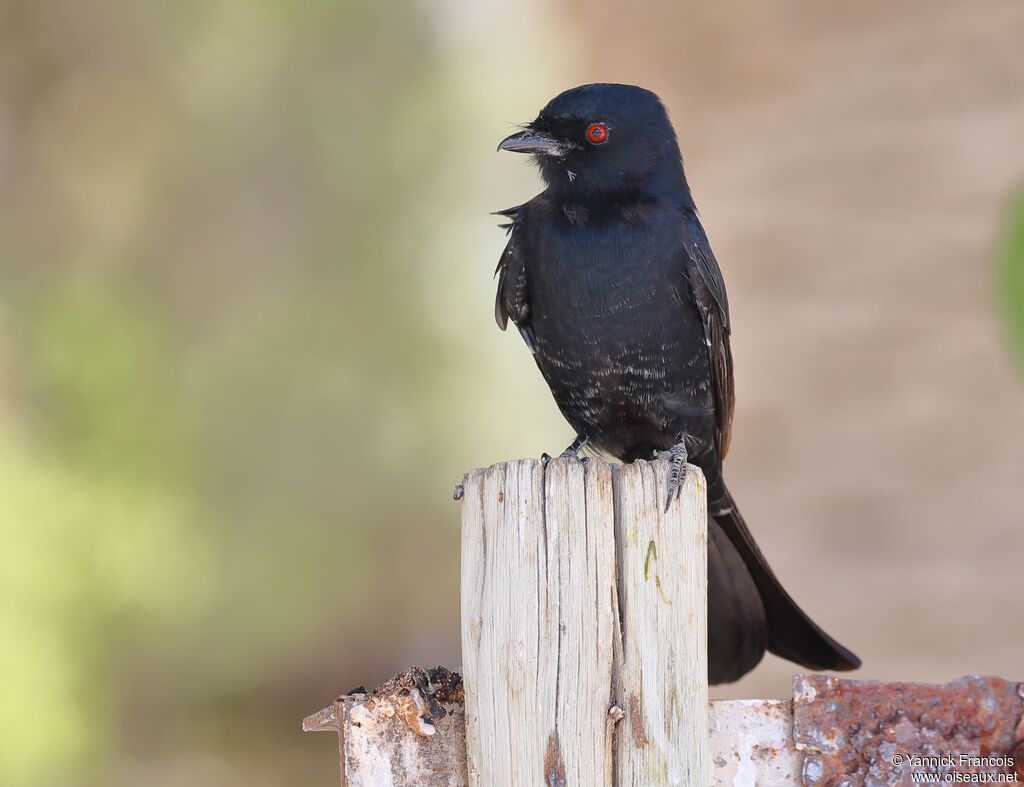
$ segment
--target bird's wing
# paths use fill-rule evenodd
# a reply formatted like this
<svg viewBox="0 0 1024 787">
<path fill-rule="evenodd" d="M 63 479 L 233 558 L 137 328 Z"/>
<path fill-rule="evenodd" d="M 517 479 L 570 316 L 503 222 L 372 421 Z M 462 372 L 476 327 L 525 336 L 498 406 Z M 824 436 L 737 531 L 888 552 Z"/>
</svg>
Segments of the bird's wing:
<svg viewBox="0 0 1024 787">
<path fill-rule="evenodd" d="M 505 330 L 509 319 L 516 325 L 531 351 L 536 351 L 535 337 L 530 321 L 530 307 L 529 307 L 521 223 L 524 206 L 519 206 L 501 211 L 497 213 L 510 219 L 509 223 L 500 226 L 507 230 L 508 241 L 498 263 L 495 273 L 498 277 L 498 283 L 495 304 L 495 319 L 500 329 Z"/>
<path fill-rule="evenodd" d="M 733 364 L 730 343 L 730 322 L 727 296 L 721 271 L 703 229 L 695 216 L 689 215 L 684 220 L 685 263 L 688 280 L 704 323 L 705 338 L 709 351 L 714 389 L 719 457 L 724 459 L 728 451 L 735 403 Z"/>
</svg>

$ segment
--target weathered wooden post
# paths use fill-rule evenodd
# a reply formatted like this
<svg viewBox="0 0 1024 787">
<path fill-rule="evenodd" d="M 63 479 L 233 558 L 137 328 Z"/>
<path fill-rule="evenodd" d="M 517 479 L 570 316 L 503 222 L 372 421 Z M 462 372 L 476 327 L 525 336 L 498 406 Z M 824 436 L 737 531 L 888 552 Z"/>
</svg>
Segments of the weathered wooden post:
<svg viewBox="0 0 1024 787">
<path fill-rule="evenodd" d="M 507 462 L 469 473 L 464 481 L 462 563 L 462 638 L 466 699 L 467 758 L 471 785 L 682 785 L 696 787 L 709 784 L 706 636 L 706 488 L 700 471 L 690 466 L 680 499 L 663 512 L 669 466 L 664 461 L 612 467 L 598 458 L 583 464 L 556 458 L 545 467 L 538 459 Z"/>
</svg>

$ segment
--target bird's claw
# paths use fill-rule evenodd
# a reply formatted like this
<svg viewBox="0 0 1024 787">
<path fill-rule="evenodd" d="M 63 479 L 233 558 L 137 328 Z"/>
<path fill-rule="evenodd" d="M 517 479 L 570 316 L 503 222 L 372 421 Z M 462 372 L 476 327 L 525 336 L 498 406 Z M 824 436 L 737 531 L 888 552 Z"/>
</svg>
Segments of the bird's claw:
<svg viewBox="0 0 1024 787">
<path fill-rule="evenodd" d="M 571 445 L 566 448 L 559 456 L 559 458 L 572 458 L 581 464 L 585 464 L 589 461 L 587 457 L 580 456 L 580 452 L 589 444 L 589 438 L 585 436 L 577 436 Z M 553 457 L 546 453 L 543 453 L 541 458 L 542 464 L 546 467 Z"/>
<path fill-rule="evenodd" d="M 572 458 L 582 464 L 587 464 L 588 458 L 580 456 L 581 451 L 589 444 L 589 437 L 582 435 L 577 435 L 573 442 L 561 453 L 561 458 Z"/>
<path fill-rule="evenodd" d="M 665 512 L 669 509 L 674 499 L 678 499 L 686 477 L 688 456 L 685 440 L 681 440 L 667 451 L 655 451 L 655 458 L 670 462 L 671 468 L 665 505 Z"/>
<path fill-rule="evenodd" d="M 584 457 L 567 450 L 561 453 L 557 458 L 570 458 L 575 459 L 578 463 L 586 465 L 590 459 L 588 457 Z M 542 466 L 546 467 L 555 458 L 546 453 L 543 453 L 541 457 Z"/>
</svg>

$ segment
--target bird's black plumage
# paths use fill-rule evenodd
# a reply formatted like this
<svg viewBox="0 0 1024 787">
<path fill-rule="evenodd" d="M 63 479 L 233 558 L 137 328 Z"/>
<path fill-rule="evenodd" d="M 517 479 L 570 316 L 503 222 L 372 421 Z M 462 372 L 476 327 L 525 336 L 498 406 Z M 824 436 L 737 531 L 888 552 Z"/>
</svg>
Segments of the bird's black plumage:
<svg viewBox="0 0 1024 787">
<path fill-rule="evenodd" d="M 598 84 L 574 88 L 555 97 L 524 130 L 504 140 L 498 148 L 533 154 L 548 188 L 527 203 L 500 213 L 510 219 L 508 242 L 500 260 L 495 316 L 503 330 L 510 318 L 522 335 L 564 416 L 582 440 L 626 462 L 667 450 L 699 466 L 707 478 L 709 509 L 709 679 L 713 684 L 736 680 L 759 663 L 766 649 L 812 669 L 854 669 L 860 661 L 813 623 L 784 590 L 755 543 L 722 479 L 722 461 L 728 451 L 734 404 L 729 308 L 722 274 L 696 212 L 673 129 L 661 101 L 650 91 L 628 85 Z"/>
</svg>

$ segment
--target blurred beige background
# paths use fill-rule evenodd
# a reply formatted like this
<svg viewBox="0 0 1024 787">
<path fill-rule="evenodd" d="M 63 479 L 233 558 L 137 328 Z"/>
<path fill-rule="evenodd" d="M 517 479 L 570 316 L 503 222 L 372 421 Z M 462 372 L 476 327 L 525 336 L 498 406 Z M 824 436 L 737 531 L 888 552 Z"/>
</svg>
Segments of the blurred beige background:
<svg viewBox="0 0 1024 787">
<path fill-rule="evenodd" d="M 493 268 L 504 241 L 488 212 L 521 202 L 539 189 L 536 173 L 519 158 L 494 155 L 495 143 L 562 89 L 586 81 L 638 82 L 662 94 L 674 117 L 697 201 L 730 288 L 739 397 L 728 483 L 785 585 L 826 628 L 864 657 L 862 677 L 943 681 L 970 672 L 1024 678 L 1020 557 L 1024 551 L 1024 380 L 998 310 L 998 256 L 1024 176 L 1024 6 L 1017 2 L 661 3 L 626 9 L 610 2 L 287 3 L 276 0 L 128 4 L 0 1 L 0 675 L 0 783 L 7 785 L 332 785 L 337 765 L 330 738 L 301 735 L 298 720 L 355 684 L 372 685 L 411 663 L 458 665 L 458 512 L 450 491 L 466 468 L 562 447 L 570 437 L 521 341 L 492 325 Z M 717 696 L 784 696 L 795 668 L 770 656 L 755 673 Z"/>
</svg>

